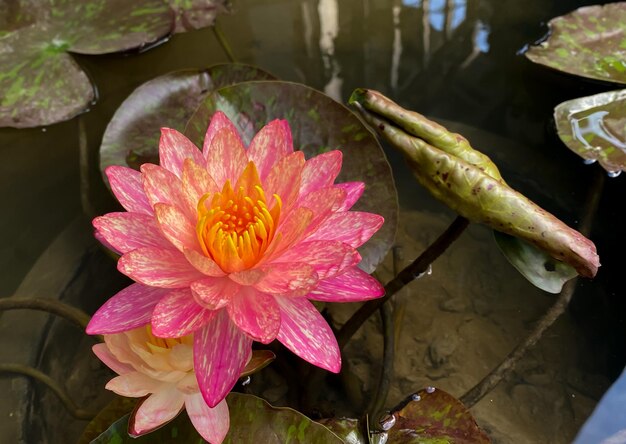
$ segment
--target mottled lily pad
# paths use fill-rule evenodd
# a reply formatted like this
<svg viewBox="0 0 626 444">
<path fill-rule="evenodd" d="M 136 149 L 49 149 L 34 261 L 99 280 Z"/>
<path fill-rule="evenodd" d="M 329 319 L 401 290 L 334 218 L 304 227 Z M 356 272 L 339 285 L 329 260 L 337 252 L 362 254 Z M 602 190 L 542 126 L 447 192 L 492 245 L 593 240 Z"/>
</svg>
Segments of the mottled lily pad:
<svg viewBox="0 0 626 444">
<path fill-rule="evenodd" d="M 550 31 L 549 38 L 538 45 L 530 47 L 525 54 L 529 60 L 557 70 L 588 78 L 626 84 L 626 1 L 601 5 L 582 7 L 566 15 L 552 19 L 549 23 Z"/>
<path fill-rule="evenodd" d="M 433 196 L 470 221 L 485 224 L 498 231 L 520 238 L 547 253 L 558 261 L 572 265 L 581 276 L 594 277 L 599 266 L 599 260 L 594 243 L 507 185 L 499 176 L 497 169 L 489 160 L 472 148 L 462 136 L 451 133 L 417 113 L 406 110 L 376 91 L 359 89 L 352 94 L 351 101 L 359 110 L 365 121 L 406 158 L 416 178 Z M 445 136 L 444 142 L 438 137 L 433 135 Z"/>
<path fill-rule="evenodd" d="M 138 398 L 129 398 L 117 396 L 92 419 L 87 426 L 78 441 L 78 444 L 88 444 L 100 435 L 121 417 L 132 411 L 138 402 Z"/>
<path fill-rule="evenodd" d="M 366 444 L 367 442 L 363 434 L 361 424 L 358 419 L 348 418 L 335 418 L 331 419 L 321 419 L 319 422 L 327 427 L 342 439 L 345 444 Z"/>
<path fill-rule="evenodd" d="M 102 172 L 108 165 L 123 165 L 138 169 L 141 164 L 147 162 L 158 164 L 158 144 L 161 126 L 183 130 L 186 123 L 202 100 L 212 91 L 221 87 L 251 80 L 274 80 L 272 75 L 258 68 L 242 64 L 220 64 L 204 69 L 195 69 L 176 71 L 153 79 L 138 87 L 120 106 L 106 128 L 100 150 L 100 165 Z"/>
<path fill-rule="evenodd" d="M 371 273 L 384 257 L 394 240 L 397 225 L 398 209 L 397 195 L 390 168 L 383 152 L 375 137 L 349 109 L 319 91 L 300 84 L 280 81 L 273 82 L 256 81 L 243 83 L 219 89 L 204 100 L 191 118 L 185 130 L 186 135 L 197 144 L 201 144 L 212 114 L 218 110 L 222 111 L 238 126 L 246 144 L 250 143 L 252 137 L 263 125 L 276 118 L 288 119 L 293 134 L 294 148 L 303 150 L 307 158 L 328 151 L 338 149 L 343 152 L 343 165 L 338 181 L 363 181 L 366 185 L 364 194 L 357 203 L 355 209 L 376 213 L 385 217 L 385 223 L 372 239 L 359 249 L 363 258 L 360 267 Z"/>
<path fill-rule="evenodd" d="M 0 12 L 0 126 L 25 127 L 47 125 L 69 119 L 86 110 L 95 97 L 94 88 L 87 76 L 68 53 L 89 54 L 103 54 L 150 47 L 164 40 L 169 34 L 212 24 L 216 13 L 225 9 L 225 0 L 171 0 L 171 6 L 164 0 L 93 0 L 89 1 L 71 0 L 34 2 L 30 0 L 3 0 Z"/>
<path fill-rule="evenodd" d="M 588 162 L 598 161 L 600 165 L 612 175 L 616 175 L 626 169 L 626 89 L 611 91 L 567 101 L 560 104 L 553 111 L 559 137 L 565 144 L 569 148 Z"/>
<path fill-rule="evenodd" d="M 510 263 L 527 279 L 535 286 L 547 292 L 555 294 L 561 292 L 564 283 L 578 275 L 576 270 L 571 266 L 563 262 L 557 261 L 548 254 L 520 239 L 494 230 L 494 236 L 498 246 Z"/>
<path fill-rule="evenodd" d="M 250 443 L 279 444 L 289 443 L 296 444 L 343 444 L 343 441 L 326 427 L 313 421 L 302 414 L 290 408 L 278 408 L 270 406 L 267 402 L 255 396 L 236 393 L 230 393 L 227 397 L 230 415 L 230 430 L 223 443 L 228 444 Z M 131 438 L 127 433 L 129 414 L 125 415 L 115 422 L 103 433 L 94 440 L 91 444 L 141 444 L 145 443 L 200 444 L 205 442 L 195 430 L 186 413 L 182 412 L 176 419 L 156 430 L 137 438 Z"/>
</svg>

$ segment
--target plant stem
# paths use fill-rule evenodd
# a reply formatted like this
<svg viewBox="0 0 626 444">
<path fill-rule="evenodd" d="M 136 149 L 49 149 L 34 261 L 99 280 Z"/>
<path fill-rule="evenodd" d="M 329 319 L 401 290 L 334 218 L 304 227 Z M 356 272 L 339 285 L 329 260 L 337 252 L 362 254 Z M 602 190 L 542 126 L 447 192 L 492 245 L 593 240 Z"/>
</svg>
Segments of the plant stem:
<svg viewBox="0 0 626 444">
<path fill-rule="evenodd" d="M 31 367 L 18 364 L 0 364 L 0 373 L 7 373 L 23 375 L 30 377 L 42 383 L 48 388 L 53 391 L 71 415 L 75 418 L 81 420 L 89 420 L 96 416 L 96 412 L 87 411 L 78 407 L 71 399 L 62 387 L 57 382 L 47 375 L 36 369 Z"/>
<path fill-rule="evenodd" d="M 466 407 L 470 408 L 479 401 L 513 371 L 523 356 L 540 340 L 543 335 L 566 310 L 576 289 L 578 277 L 567 282 L 564 286 L 556 301 L 538 322 L 531 332 L 524 338 L 506 358 L 477 384 L 462 396 L 460 400 Z M 604 172 L 598 169 L 585 203 L 585 212 L 578 228 L 583 235 L 588 236 L 591 231 L 593 219 L 598 207 L 604 184 L 605 176 Z"/>
<path fill-rule="evenodd" d="M 83 213 L 91 219 L 96 216 L 96 211 L 91 201 L 91 191 L 90 180 L 89 161 L 88 138 L 83 115 L 78 115 L 78 131 L 79 153 L 80 181 L 80 194 Z"/>
<path fill-rule="evenodd" d="M 343 348 L 368 318 L 395 294 L 406 285 L 410 283 L 421 274 L 427 271 L 429 266 L 460 236 L 467 227 L 469 222 L 466 218 L 458 216 L 451 224 L 418 258 L 405 268 L 393 279 L 385 286 L 385 296 L 381 298 L 369 301 L 360 307 L 348 320 L 338 332 L 337 337 L 339 347 Z"/>
<path fill-rule="evenodd" d="M 393 376 L 393 372 L 395 340 L 393 315 L 391 305 L 389 304 L 383 304 L 379 309 L 382 320 L 384 344 L 382 367 L 380 371 L 380 375 L 376 392 L 369 405 L 368 410 L 371 418 L 377 420 L 383 408 L 387 398 Z"/>
<path fill-rule="evenodd" d="M 228 42 L 225 36 L 218 25 L 217 20 L 212 27 L 214 34 L 231 63 L 236 63 L 236 59 Z"/>
<path fill-rule="evenodd" d="M 82 330 L 84 331 L 91 317 L 81 310 L 77 308 L 53 299 L 39 298 L 30 298 L 6 297 L 0 299 L 0 311 L 20 309 L 29 309 L 47 312 L 64 318 L 78 326 Z"/>
</svg>

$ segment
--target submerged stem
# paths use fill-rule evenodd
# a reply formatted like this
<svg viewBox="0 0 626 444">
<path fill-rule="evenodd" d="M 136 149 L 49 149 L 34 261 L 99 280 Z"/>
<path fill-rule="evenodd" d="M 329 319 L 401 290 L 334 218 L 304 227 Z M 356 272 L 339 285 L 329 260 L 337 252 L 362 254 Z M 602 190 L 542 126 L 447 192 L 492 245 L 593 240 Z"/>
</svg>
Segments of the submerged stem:
<svg viewBox="0 0 626 444">
<path fill-rule="evenodd" d="M 30 377 L 42 383 L 48 388 L 53 391 L 71 415 L 75 418 L 81 420 L 89 420 L 96 416 L 96 412 L 91 412 L 78 407 L 72 400 L 62 387 L 54 380 L 49 376 L 32 367 L 19 364 L 0 364 L 0 374 L 3 373 L 17 374 Z"/>
<path fill-rule="evenodd" d="M 460 400 L 466 407 L 470 408 L 479 401 L 515 369 L 519 361 L 524 357 L 528 350 L 538 342 L 543 335 L 566 310 L 576 289 L 578 278 L 574 278 L 565 284 L 556 301 L 537 323 L 533 329 L 509 354 L 506 358 L 477 384 L 462 396 Z M 598 170 L 586 200 L 584 214 L 579 225 L 579 230 L 584 236 L 588 237 L 590 233 L 594 216 L 598 207 L 604 184 L 605 177 L 604 173 Z"/>
<path fill-rule="evenodd" d="M 231 63 L 236 63 L 236 59 L 228 42 L 225 36 L 218 25 L 217 20 L 212 27 L 214 34 Z"/>
<path fill-rule="evenodd" d="M 20 309 L 29 309 L 47 312 L 64 318 L 73 323 L 83 330 L 85 330 L 90 320 L 90 316 L 81 310 L 77 308 L 53 299 L 37 298 L 6 297 L 0 299 L 0 311 Z"/>
<path fill-rule="evenodd" d="M 381 298 L 369 301 L 360 307 L 348 320 L 338 332 L 337 337 L 339 347 L 343 348 L 368 318 L 395 294 L 421 274 L 427 271 L 429 266 L 460 236 L 467 227 L 469 222 L 466 218 L 458 216 L 451 224 L 418 258 L 405 268 L 385 286 L 385 296 Z"/>
</svg>

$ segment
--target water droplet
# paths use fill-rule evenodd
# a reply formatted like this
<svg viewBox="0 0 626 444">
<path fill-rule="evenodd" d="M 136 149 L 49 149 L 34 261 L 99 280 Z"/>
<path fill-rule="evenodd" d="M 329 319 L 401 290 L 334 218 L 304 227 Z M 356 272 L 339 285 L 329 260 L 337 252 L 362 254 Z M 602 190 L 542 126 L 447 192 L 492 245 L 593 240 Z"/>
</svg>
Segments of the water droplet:
<svg viewBox="0 0 626 444">
<path fill-rule="evenodd" d="M 396 416 L 390 413 L 387 413 L 383 415 L 379 421 L 379 423 L 381 427 L 384 431 L 387 431 L 391 429 L 396 423 Z"/>
<path fill-rule="evenodd" d="M 616 170 L 618 171 L 610 171 L 607 173 L 608 177 L 613 178 L 618 177 L 621 173 L 623 171 L 619 170 Z"/>
<path fill-rule="evenodd" d="M 386 444 L 388 439 L 388 434 L 385 432 L 371 432 L 371 442 L 374 444 Z"/>
<path fill-rule="evenodd" d="M 250 384 L 251 382 L 251 377 L 249 376 L 247 376 L 241 383 L 242 386 L 246 386 Z"/>
<path fill-rule="evenodd" d="M 411 396 L 412 401 L 419 401 L 421 400 L 421 396 L 418 394 L 416 393 L 412 395 Z"/>
<path fill-rule="evenodd" d="M 41 130 L 42 132 L 46 132 L 47 130 L 47 128 L 42 128 Z"/>
<path fill-rule="evenodd" d="M 596 161 L 596 159 L 584 159 L 583 163 L 586 165 L 590 165 L 595 163 Z"/>
<path fill-rule="evenodd" d="M 426 275 L 432 275 L 433 270 L 432 265 L 431 263 L 428 267 L 428 269 L 426 271 Z"/>
<path fill-rule="evenodd" d="M 435 388 L 435 387 L 430 386 L 426 388 L 425 391 L 430 394 L 434 393 L 436 389 Z"/>
</svg>

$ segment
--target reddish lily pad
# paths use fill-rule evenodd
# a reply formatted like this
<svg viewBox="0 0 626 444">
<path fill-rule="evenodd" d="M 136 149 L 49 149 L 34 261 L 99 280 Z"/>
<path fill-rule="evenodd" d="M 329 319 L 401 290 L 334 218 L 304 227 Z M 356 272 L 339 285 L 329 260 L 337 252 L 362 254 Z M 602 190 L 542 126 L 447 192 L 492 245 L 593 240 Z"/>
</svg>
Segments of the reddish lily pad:
<svg viewBox="0 0 626 444">
<path fill-rule="evenodd" d="M 167 0 L 175 15 L 175 24 L 174 33 L 180 33 L 203 28 L 213 26 L 217 15 L 229 11 L 230 7 L 228 0 Z"/>
<path fill-rule="evenodd" d="M 559 137 L 565 144 L 569 148 L 588 162 L 598 161 L 601 166 L 613 176 L 617 175 L 626 169 L 626 88 L 571 100 L 559 104 L 553 111 Z"/>
<path fill-rule="evenodd" d="M 270 364 L 276 357 L 272 351 L 268 350 L 253 350 L 250 360 L 246 365 L 242 372 L 241 377 L 246 377 L 251 375 L 261 370 Z"/>
<path fill-rule="evenodd" d="M 141 164 L 147 162 L 158 164 L 158 144 L 161 127 L 169 127 L 182 131 L 186 123 L 202 100 L 215 89 L 228 85 L 251 80 L 274 80 L 272 75 L 258 68 L 242 64 L 220 64 L 204 69 L 195 69 L 175 71 L 151 80 L 138 87 L 120 106 L 106 128 L 100 150 L 100 165 L 102 172 L 108 165 L 123 165 L 138 169 Z"/>
<path fill-rule="evenodd" d="M 549 23 L 550 31 L 549 38 L 536 46 L 531 47 L 525 54 L 529 60 L 557 70 L 588 78 L 626 84 L 626 1 L 601 5 L 582 7 L 566 15 L 552 19 Z"/>
<path fill-rule="evenodd" d="M 186 135 L 197 144 L 201 144 L 211 116 L 218 110 L 223 111 L 238 127 L 247 145 L 252 137 L 263 125 L 276 118 L 288 119 L 291 128 L 295 147 L 302 150 L 308 158 L 327 151 L 338 149 L 343 152 L 343 166 L 338 182 L 359 181 L 366 183 L 364 195 L 357 202 L 355 209 L 381 214 L 385 219 L 385 223 L 375 236 L 358 250 L 363 257 L 360 267 L 371 273 L 382 260 L 393 243 L 397 226 L 398 206 L 396 190 L 389 165 L 381 148 L 374 136 L 350 110 L 319 91 L 297 83 L 277 81 L 253 81 L 239 84 L 219 89 L 204 100 L 191 118 L 185 130 Z"/>
<path fill-rule="evenodd" d="M 353 93 L 350 102 L 356 105 L 364 119 L 369 124 L 396 149 L 404 155 L 411 167 L 418 182 L 434 196 L 462 216 L 472 221 L 485 224 L 496 230 L 519 238 L 544 251 L 557 260 L 572 265 L 581 276 L 594 277 L 599 266 L 599 260 L 594 243 L 511 188 L 492 170 L 496 165 L 490 166 L 490 161 L 479 162 L 473 161 L 476 152 L 462 136 L 448 133 L 448 145 L 431 136 L 434 132 L 446 130 L 419 114 L 405 110 L 378 92 L 359 89 Z"/>
</svg>

